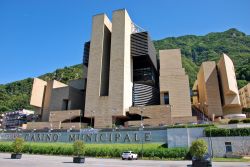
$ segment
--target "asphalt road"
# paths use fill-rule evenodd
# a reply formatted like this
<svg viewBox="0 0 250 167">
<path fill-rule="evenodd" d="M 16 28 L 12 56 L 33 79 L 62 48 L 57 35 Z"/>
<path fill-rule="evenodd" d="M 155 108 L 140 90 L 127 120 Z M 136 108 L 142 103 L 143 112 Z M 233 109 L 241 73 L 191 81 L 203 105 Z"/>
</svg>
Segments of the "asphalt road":
<svg viewBox="0 0 250 167">
<path fill-rule="evenodd" d="M 145 160 L 136 160 L 130 161 L 132 160 L 110 159 L 90 158 L 86 158 L 86 162 L 83 164 L 76 164 L 72 163 L 72 157 L 58 156 L 33 155 L 23 154 L 23 155 L 22 159 L 18 160 L 16 160 L 10 159 L 10 153 L 0 153 L 0 167 L 75 167 L 79 166 L 90 167 L 186 167 L 186 166 L 191 164 L 191 161 L 167 161 Z M 213 167 L 250 167 L 250 163 L 248 162 L 213 162 Z"/>
</svg>

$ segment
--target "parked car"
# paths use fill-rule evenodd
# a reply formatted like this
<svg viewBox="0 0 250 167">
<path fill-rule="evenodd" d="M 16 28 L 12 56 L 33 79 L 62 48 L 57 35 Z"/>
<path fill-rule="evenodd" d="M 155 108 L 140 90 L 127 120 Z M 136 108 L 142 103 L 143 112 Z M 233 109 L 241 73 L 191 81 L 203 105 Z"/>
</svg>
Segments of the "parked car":
<svg viewBox="0 0 250 167">
<path fill-rule="evenodd" d="M 126 151 L 124 152 L 123 152 L 121 156 L 122 156 L 122 160 L 126 159 L 130 160 L 134 160 L 133 159 L 137 160 L 138 156 L 137 154 L 132 151 Z"/>
</svg>

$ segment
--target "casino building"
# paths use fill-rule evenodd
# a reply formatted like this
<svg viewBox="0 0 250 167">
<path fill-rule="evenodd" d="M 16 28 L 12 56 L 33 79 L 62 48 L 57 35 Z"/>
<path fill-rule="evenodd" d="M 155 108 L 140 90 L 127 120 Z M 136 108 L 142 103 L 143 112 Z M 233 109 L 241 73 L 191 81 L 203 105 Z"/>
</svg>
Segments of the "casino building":
<svg viewBox="0 0 250 167">
<path fill-rule="evenodd" d="M 178 123 L 196 122 L 196 117 L 192 117 L 189 85 L 189 81 L 181 62 L 181 54 L 179 49 L 163 50 L 159 51 L 159 61 L 157 58 L 157 54 L 148 32 L 141 29 L 132 21 L 125 9 L 113 11 L 112 23 L 105 14 L 99 14 L 94 16 L 92 22 L 92 29 L 91 40 L 84 45 L 84 56 L 83 63 L 85 73 L 82 80 L 72 81 L 68 85 L 55 81 L 46 81 L 36 78 L 34 80 L 30 104 L 36 109 L 36 113 L 41 116 L 40 122 L 34 122 L 28 123 L 28 128 L 32 129 L 47 128 L 57 128 L 61 129 L 73 127 L 77 129 L 88 126 L 93 126 L 96 128 L 106 128 L 114 125 L 131 126 L 140 126 L 142 118 L 145 126 L 155 126 Z"/>
<path fill-rule="evenodd" d="M 92 32 L 90 41 L 86 42 L 84 46 L 84 57 L 83 62 L 84 72 L 83 79 L 74 81 L 70 81 L 68 85 L 55 81 L 46 81 L 36 78 L 34 80 L 30 103 L 36 109 L 36 113 L 40 116 L 40 122 L 34 122 L 28 123 L 28 129 L 39 129 L 43 128 L 62 129 L 66 129 L 73 128 L 78 129 L 89 126 L 93 126 L 96 128 L 110 128 L 114 126 L 122 126 L 126 127 L 137 126 L 141 126 L 142 120 L 144 126 L 159 126 L 180 123 L 197 122 L 197 117 L 192 115 L 191 99 L 190 95 L 189 80 L 182 65 L 181 58 L 181 53 L 179 49 L 161 50 L 157 54 L 148 32 L 143 30 L 132 21 L 125 9 L 113 11 L 111 22 L 105 14 L 100 14 L 93 16 L 92 25 Z M 234 88 L 230 93 L 231 87 L 224 90 L 228 97 L 234 94 Z M 225 111 L 228 102 L 225 100 Z M 220 116 L 222 111 L 217 111 Z"/>
</svg>

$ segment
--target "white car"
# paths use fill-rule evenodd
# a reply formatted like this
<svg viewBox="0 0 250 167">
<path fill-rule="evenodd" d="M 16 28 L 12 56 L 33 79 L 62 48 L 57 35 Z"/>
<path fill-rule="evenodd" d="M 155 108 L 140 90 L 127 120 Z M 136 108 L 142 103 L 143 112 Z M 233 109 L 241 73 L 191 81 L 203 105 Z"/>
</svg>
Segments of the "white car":
<svg viewBox="0 0 250 167">
<path fill-rule="evenodd" d="M 131 160 L 136 159 L 137 161 L 138 155 L 136 154 L 132 151 L 126 151 L 122 153 L 122 160 L 126 159 Z"/>
</svg>

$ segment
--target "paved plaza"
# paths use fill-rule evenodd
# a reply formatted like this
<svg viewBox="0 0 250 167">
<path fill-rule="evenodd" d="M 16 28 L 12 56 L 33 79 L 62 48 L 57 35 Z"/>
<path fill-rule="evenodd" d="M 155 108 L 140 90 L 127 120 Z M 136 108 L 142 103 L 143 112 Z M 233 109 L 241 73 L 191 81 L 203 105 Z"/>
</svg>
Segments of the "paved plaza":
<svg viewBox="0 0 250 167">
<path fill-rule="evenodd" d="M 134 160 L 132 161 L 128 160 L 112 159 L 90 158 L 86 158 L 86 160 L 85 164 L 76 164 L 72 163 L 72 157 L 62 156 L 56 156 L 34 155 L 30 155 L 24 154 L 22 158 L 23 159 L 17 160 L 10 159 L 10 153 L 0 153 L 0 167 L 51 167 L 49 166 L 58 167 L 75 167 L 79 166 L 90 167 L 184 167 L 191 164 L 191 161 L 167 161 L 145 160 Z M 250 162 L 213 162 L 213 167 L 250 167 Z"/>
</svg>

